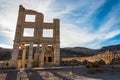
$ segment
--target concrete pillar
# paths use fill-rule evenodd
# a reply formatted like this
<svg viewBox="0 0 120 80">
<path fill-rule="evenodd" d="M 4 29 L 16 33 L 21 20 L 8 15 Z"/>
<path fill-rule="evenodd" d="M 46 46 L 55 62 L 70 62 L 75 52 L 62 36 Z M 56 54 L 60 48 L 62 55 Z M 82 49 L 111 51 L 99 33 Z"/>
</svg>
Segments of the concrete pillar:
<svg viewBox="0 0 120 80">
<path fill-rule="evenodd" d="M 60 20 L 58 19 L 54 19 L 55 30 L 53 36 L 54 34 L 55 43 L 60 43 Z"/>
<path fill-rule="evenodd" d="M 28 62 L 28 66 L 26 67 L 31 68 L 32 66 L 32 62 L 33 50 L 33 44 L 31 43 L 29 47 L 29 51 Z"/>
<path fill-rule="evenodd" d="M 45 49 L 45 44 L 43 42 L 42 47 L 42 49 L 40 59 L 41 59 L 40 66 L 43 67 L 44 65 L 44 61 Z"/>
<path fill-rule="evenodd" d="M 26 46 L 24 46 L 22 56 L 22 68 L 25 68 L 25 62 L 26 58 L 25 60 L 26 56 Z"/>
<path fill-rule="evenodd" d="M 14 42 L 13 51 L 12 56 L 10 57 L 12 57 L 10 61 L 10 65 L 8 66 L 13 67 L 17 68 L 17 62 L 19 50 L 19 44 L 16 42 Z"/>
<path fill-rule="evenodd" d="M 22 24 L 23 22 L 24 24 L 24 19 L 25 17 L 24 12 L 25 8 L 24 10 L 23 6 L 20 5 L 19 7 L 19 11 L 18 16 L 16 29 L 15 37 L 15 41 L 20 41 L 21 40 L 20 37 L 22 37 L 22 26 L 21 28 Z"/>
<path fill-rule="evenodd" d="M 61 64 L 60 63 L 60 44 L 59 43 L 55 43 L 54 52 L 54 63 L 57 65 Z"/>
<path fill-rule="evenodd" d="M 21 34 L 22 30 L 21 32 L 21 27 L 23 20 L 23 16 L 24 18 L 23 14 L 25 13 L 23 13 L 25 9 L 20 5 L 19 10 L 17 23 L 17 27 L 16 25 L 17 29 L 16 27 L 15 39 L 13 47 L 13 51 L 12 56 L 10 63 L 10 67 L 16 67 L 17 69 L 17 61 L 19 50 L 19 44 L 16 43 L 20 41 L 20 36 L 23 36 Z"/>
<path fill-rule="evenodd" d="M 40 58 L 39 60 L 40 56 L 40 44 L 37 44 L 36 51 L 34 58 L 35 66 L 38 67 L 39 66 Z"/>
<path fill-rule="evenodd" d="M 54 19 L 55 30 L 54 34 L 55 36 L 54 40 L 55 39 L 54 52 L 54 63 L 57 65 L 61 64 L 60 63 L 60 20 L 58 19 Z"/>
<path fill-rule="evenodd" d="M 40 44 L 37 44 L 36 53 L 38 54 L 40 50 Z"/>
</svg>

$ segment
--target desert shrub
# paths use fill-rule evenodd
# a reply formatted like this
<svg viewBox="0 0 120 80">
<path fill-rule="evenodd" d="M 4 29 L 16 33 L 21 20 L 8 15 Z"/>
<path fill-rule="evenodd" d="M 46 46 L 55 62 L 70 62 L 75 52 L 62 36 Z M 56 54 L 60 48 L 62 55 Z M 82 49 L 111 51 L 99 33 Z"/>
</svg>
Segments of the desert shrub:
<svg viewBox="0 0 120 80">
<path fill-rule="evenodd" d="M 89 60 L 85 60 L 82 62 L 83 65 L 87 65 L 88 61 Z"/>
<path fill-rule="evenodd" d="M 66 61 L 68 60 L 64 61 L 61 61 L 60 65 L 62 66 L 66 66 L 70 65 L 70 61 Z"/>
<path fill-rule="evenodd" d="M 103 61 L 102 59 L 99 61 L 100 65 L 105 65 L 105 61 Z"/>
<path fill-rule="evenodd" d="M 73 64 L 70 65 L 75 66 L 76 66 L 80 64 L 80 62 L 76 60 L 73 60 L 69 61 Z"/>
<path fill-rule="evenodd" d="M 93 67 L 93 63 L 92 62 L 88 62 L 86 65 L 86 68 L 92 68 Z"/>
<path fill-rule="evenodd" d="M 100 65 L 99 61 L 95 61 L 97 62 L 88 62 L 86 66 L 88 69 L 88 73 L 93 74 L 103 72 L 101 68 L 100 69 Z"/>
<path fill-rule="evenodd" d="M 120 64 L 120 57 L 112 59 L 111 63 L 109 64 Z"/>
<path fill-rule="evenodd" d="M 62 66 L 75 66 L 80 65 L 80 62 L 76 60 L 72 60 L 68 61 L 67 60 L 65 61 L 61 61 L 60 64 Z"/>
<path fill-rule="evenodd" d="M 100 63 L 97 61 L 95 62 L 88 62 L 86 65 L 87 68 L 96 68 L 100 67 Z"/>
<path fill-rule="evenodd" d="M 100 63 L 97 61 L 93 63 L 93 67 L 97 68 L 100 67 Z"/>
</svg>

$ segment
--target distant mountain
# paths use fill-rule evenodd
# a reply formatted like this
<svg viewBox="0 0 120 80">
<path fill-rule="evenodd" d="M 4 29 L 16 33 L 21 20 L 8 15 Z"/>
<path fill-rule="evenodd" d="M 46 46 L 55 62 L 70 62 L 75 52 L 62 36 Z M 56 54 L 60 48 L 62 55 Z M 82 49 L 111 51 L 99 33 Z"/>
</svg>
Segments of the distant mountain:
<svg viewBox="0 0 120 80">
<path fill-rule="evenodd" d="M 119 52 L 118 51 L 120 52 L 120 44 L 116 45 L 114 45 L 103 47 L 100 49 L 92 49 L 81 47 L 73 47 L 65 48 L 61 48 L 60 53 L 61 51 L 61 57 L 79 57 L 86 56 L 90 56 L 101 53 L 107 50 L 109 50 L 113 52 L 117 52 L 115 51 Z"/>
<path fill-rule="evenodd" d="M 60 49 L 61 57 L 75 57 L 88 56 L 93 55 L 99 52 L 97 51 L 99 50 L 92 49 L 81 47 L 72 47 L 74 48 L 70 47 L 68 48 L 62 48 Z"/>
<path fill-rule="evenodd" d="M 106 46 L 100 49 L 102 51 L 108 50 L 113 51 L 115 51 L 120 50 L 120 44 L 118 44 L 116 45 Z"/>
<path fill-rule="evenodd" d="M 2 48 L 0 46 L 0 60 L 6 60 L 11 58 L 12 49 Z"/>
<path fill-rule="evenodd" d="M 114 45 L 103 47 L 100 49 L 91 49 L 83 47 L 72 47 L 62 48 L 60 49 L 60 53 L 61 57 L 78 57 L 89 56 L 101 53 L 107 50 L 113 51 L 114 52 L 119 51 L 120 53 L 120 44 L 116 45 Z M 12 58 L 11 57 L 12 49 L 1 48 L 0 46 L 0 60 L 4 60 Z M 27 56 L 29 52 L 29 50 L 28 52 L 29 47 L 27 47 Z M 34 46 L 33 51 L 35 53 L 36 48 Z M 20 59 L 22 55 L 20 53 L 19 57 Z M 22 53 L 22 51 L 19 52 Z"/>
</svg>

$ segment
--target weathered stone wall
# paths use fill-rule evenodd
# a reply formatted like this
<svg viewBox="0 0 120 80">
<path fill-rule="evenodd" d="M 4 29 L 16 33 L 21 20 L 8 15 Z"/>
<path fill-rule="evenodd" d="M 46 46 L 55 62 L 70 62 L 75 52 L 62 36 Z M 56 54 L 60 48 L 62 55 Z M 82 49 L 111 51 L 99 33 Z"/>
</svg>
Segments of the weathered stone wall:
<svg viewBox="0 0 120 80">
<path fill-rule="evenodd" d="M 30 45 L 29 46 L 29 51 L 27 66 L 28 68 L 32 67 L 32 62 L 34 59 L 34 62 L 38 64 L 39 67 L 44 66 L 44 59 L 45 55 L 46 55 L 48 54 L 44 54 L 48 52 L 47 49 L 48 45 L 52 45 L 53 50 L 51 54 L 49 55 L 55 55 L 51 58 L 53 59 L 53 64 L 59 65 L 60 61 L 60 21 L 59 19 L 55 19 L 54 18 L 53 23 L 45 23 L 44 20 L 44 15 L 42 13 L 32 10 L 26 9 L 21 5 L 20 4 L 19 10 L 17 23 L 15 37 L 14 41 L 12 57 L 10 63 L 10 67 L 17 67 L 17 62 L 19 50 L 19 48 L 22 48 L 23 50 L 21 64 L 18 65 L 22 65 L 20 66 L 25 67 L 26 61 L 25 57 L 26 55 L 26 44 Z M 53 31 L 53 36 L 51 37 L 44 37 L 43 34 L 43 29 L 48 29 L 46 30 L 52 29 Z M 24 31 L 26 28 L 29 29 L 33 29 L 34 31 L 33 36 L 24 36 Z M 34 15 L 35 17 L 35 18 L 34 22 L 28 21 L 26 21 L 26 16 L 28 15 Z M 34 44 L 38 46 L 37 47 L 36 52 L 34 56 L 38 55 L 38 57 L 37 61 L 35 57 L 33 60 L 33 48 Z"/>
</svg>

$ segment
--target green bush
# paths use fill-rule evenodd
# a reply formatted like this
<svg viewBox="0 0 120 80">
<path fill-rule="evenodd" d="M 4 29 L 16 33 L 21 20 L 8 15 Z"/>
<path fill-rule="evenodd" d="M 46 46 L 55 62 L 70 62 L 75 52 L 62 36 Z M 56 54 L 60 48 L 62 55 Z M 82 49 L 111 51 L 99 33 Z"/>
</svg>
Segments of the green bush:
<svg viewBox="0 0 120 80">
<path fill-rule="evenodd" d="M 89 60 L 85 60 L 82 62 L 83 65 L 87 65 L 88 61 Z"/>
<path fill-rule="evenodd" d="M 96 68 L 100 67 L 100 64 L 97 60 L 96 62 L 92 63 L 94 62 L 88 62 L 86 65 L 87 68 Z"/>
<path fill-rule="evenodd" d="M 97 68 L 100 67 L 100 63 L 97 61 L 93 63 L 93 67 Z"/>
<path fill-rule="evenodd" d="M 88 73 L 93 74 L 102 72 L 102 69 L 100 68 L 100 64 L 97 60 L 96 62 L 88 62 L 86 66 L 87 69 L 88 67 Z"/>
<path fill-rule="evenodd" d="M 89 62 L 86 64 L 86 68 L 93 68 L 93 63 L 91 62 Z"/>
<path fill-rule="evenodd" d="M 99 61 L 100 65 L 105 65 L 106 64 L 105 61 L 103 61 L 102 59 Z"/>
</svg>

